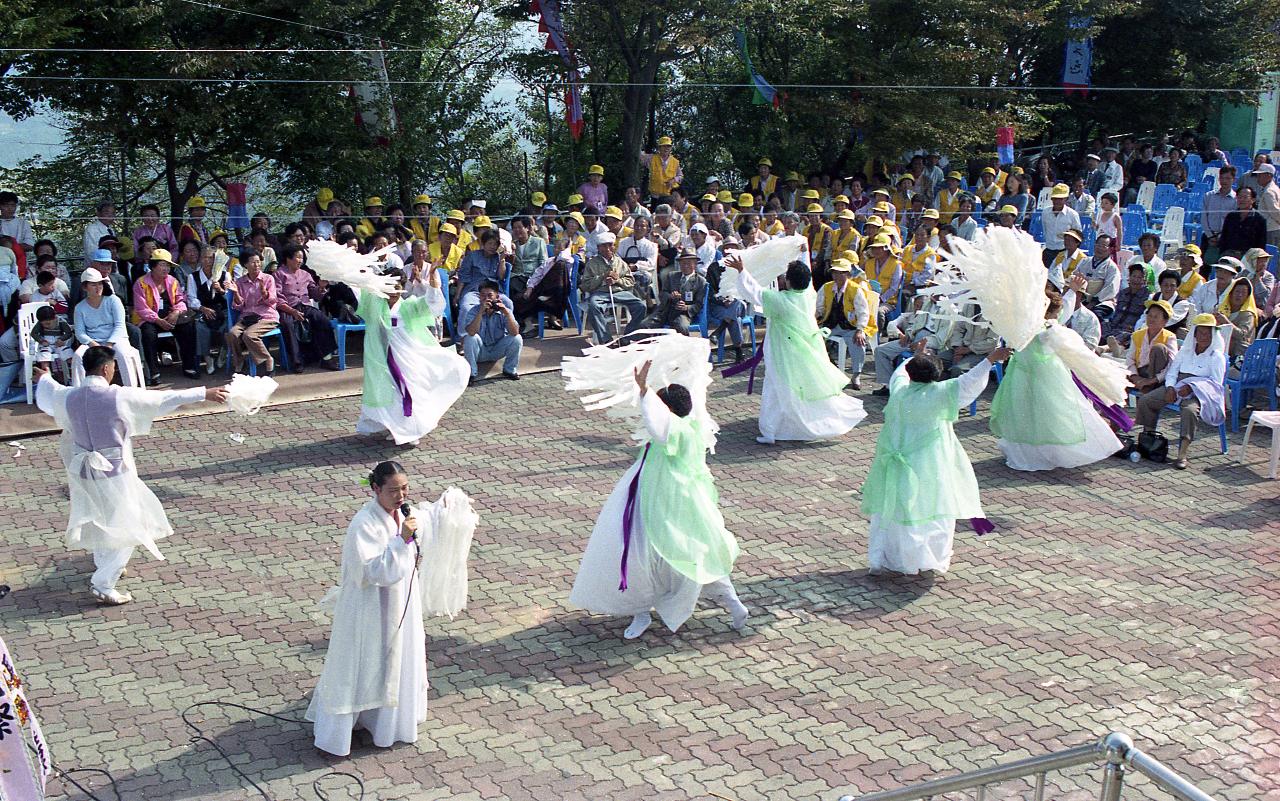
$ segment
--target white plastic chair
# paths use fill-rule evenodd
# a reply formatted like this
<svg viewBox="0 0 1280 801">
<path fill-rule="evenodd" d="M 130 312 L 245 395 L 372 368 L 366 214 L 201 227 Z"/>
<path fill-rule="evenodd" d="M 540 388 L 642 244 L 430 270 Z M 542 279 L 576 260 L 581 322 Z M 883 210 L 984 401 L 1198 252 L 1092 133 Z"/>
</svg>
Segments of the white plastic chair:
<svg viewBox="0 0 1280 801">
<path fill-rule="evenodd" d="M 1256 410 L 1251 413 L 1244 435 L 1239 454 L 1239 461 L 1243 463 L 1246 448 L 1253 430 L 1255 423 L 1271 429 L 1272 432 L 1268 478 L 1277 479 L 1277 472 L 1280 467 L 1280 411 L 1260 411 Z"/>
<path fill-rule="evenodd" d="M 32 373 L 35 361 L 35 354 L 31 348 L 31 334 L 36 324 L 36 313 L 39 308 L 50 304 L 44 301 L 23 303 L 18 312 L 18 341 L 20 352 L 23 358 L 24 381 L 26 388 L 26 401 L 28 405 L 33 404 L 34 400 L 34 386 L 32 382 Z M 65 359 L 66 375 L 71 373 L 71 359 Z"/>
<path fill-rule="evenodd" d="M 143 370 L 139 352 L 127 343 L 121 343 L 115 347 L 115 356 L 122 386 L 143 387 Z M 72 386 L 79 386 L 83 383 L 85 376 L 83 364 L 83 354 L 87 349 L 88 345 L 82 345 L 75 350 L 71 365 L 71 378 Z"/>
<path fill-rule="evenodd" d="M 1154 181 L 1144 181 L 1140 186 L 1137 195 L 1136 203 L 1140 205 L 1145 209 L 1151 210 L 1155 195 L 1156 185 Z"/>
<path fill-rule="evenodd" d="M 1044 209 L 1051 208 L 1052 204 L 1051 200 L 1052 186 L 1044 186 L 1038 194 L 1037 207 L 1039 209 Z"/>
<path fill-rule="evenodd" d="M 1184 232 L 1185 208 L 1178 206 L 1173 206 L 1166 211 L 1162 226 L 1159 247 L 1159 252 L 1162 257 L 1167 247 L 1171 245 L 1176 249 L 1181 247 L 1184 242 Z"/>
<path fill-rule="evenodd" d="M 1206 167 L 1200 181 L 1203 181 L 1207 178 L 1212 178 L 1211 191 L 1216 191 L 1218 184 L 1218 180 L 1221 168 L 1216 166 L 1211 167 Z"/>
</svg>

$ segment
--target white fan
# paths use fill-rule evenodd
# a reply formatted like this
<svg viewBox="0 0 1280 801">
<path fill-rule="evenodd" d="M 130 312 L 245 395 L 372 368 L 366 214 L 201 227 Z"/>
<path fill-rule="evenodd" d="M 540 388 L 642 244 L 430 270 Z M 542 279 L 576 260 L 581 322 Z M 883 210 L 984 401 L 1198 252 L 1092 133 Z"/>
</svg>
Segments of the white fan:
<svg viewBox="0 0 1280 801">
<path fill-rule="evenodd" d="M 776 278 L 784 274 L 789 264 L 801 257 L 807 244 L 805 237 L 799 235 L 772 239 L 762 244 L 751 247 L 739 252 L 743 265 L 744 272 L 750 273 L 760 286 L 768 288 Z M 720 282 L 720 294 L 730 297 L 741 298 L 741 292 L 739 286 L 739 273 L 735 270 L 725 270 Z"/>
<path fill-rule="evenodd" d="M 385 298 L 396 290 L 400 278 L 393 275 L 380 275 L 378 266 L 379 258 L 394 251 L 394 244 L 365 255 L 329 240 L 314 240 L 307 244 L 307 266 L 313 270 L 320 279 L 333 282 L 340 282 L 346 284 L 358 293 L 363 288 Z"/>
<path fill-rule="evenodd" d="M 712 366 L 710 362 L 710 340 L 680 335 L 669 329 L 642 330 L 630 335 L 640 339 L 620 347 L 599 345 L 586 348 L 581 356 L 562 359 L 562 372 L 568 391 L 589 392 L 580 399 L 588 410 L 604 410 L 609 417 L 626 419 L 633 424 L 633 436 L 638 442 L 646 437 L 640 421 L 640 397 L 634 374 L 647 360 L 652 362 L 646 382 L 654 390 L 672 384 L 681 384 L 689 390 L 693 404 L 693 416 L 699 421 L 707 439 L 707 448 L 713 451 L 718 426 L 707 410 L 707 392 L 712 380 Z"/>
<path fill-rule="evenodd" d="M 1041 248 L 1031 236 L 1019 230 L 994 225 L 979 231 L 972 243 L 955 236 L 948 240 L 951 251 L 935 275 L 938 302 L 944 319 L 969 320 L 962 311 L 967 303 L 978 303 L 990 328 L 1014 350 L 1024 348 L 1044 327 L 1048 298 L 1044 292 L 1049 273 L 1042 262 Z"/>
</svg>

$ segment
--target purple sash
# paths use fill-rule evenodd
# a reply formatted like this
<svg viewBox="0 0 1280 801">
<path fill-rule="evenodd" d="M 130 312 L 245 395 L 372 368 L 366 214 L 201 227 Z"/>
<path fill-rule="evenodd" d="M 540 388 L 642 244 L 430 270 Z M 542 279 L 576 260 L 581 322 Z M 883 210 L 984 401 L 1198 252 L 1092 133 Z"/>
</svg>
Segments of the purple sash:
<svg viewBox="0 0 1280 801">
<path fill-rule="evenodd" d="M 619 591 L 627 591 L 627 565 L 633 529 L 633 519 L 638 496 L 638 484 L 647 456 L 651 443 L 647 443 L 642 454 L 639 467 L 629 484 L 626 501 L 624 506 L 623 529 L 623 548 L 620 571 L 621 576 Z"/>
<path fill-rule="evenodd" d="M 974 531 L 979 537 L 995 530 L 995 526 L 986 518 L 970 518 L 969 521 Z"/>
<path fill-rule="evenodd" d="M 1126 432 L 1130 431 L 1136 423 L 1125 411 L 1121 406 L 1107 404 L 1077 378 L 1073 373 L 1073 380 L 1080 391 L 1091 403 L 1102 417 L 1116 427 Z"/>
<path fill-rule="evenodd" d="M 751 358 L 732 366 L 722 369 L 722 377 L 730 377 L 741 373 L 750 370 L 747 391 L 748 395 L 752 394 L 753 390 L 756 372 L 763 359 L 765 337 L 762 336 L 754 354 Z"/>
<path fill-rule="evenodd" d="M 394 357 L 392 349 L 388 345 L 387 358 L 388 368 L 393 381 L 402 398 L 403 417 L 412 417 L 412 397 L 405 379 Z"/>
</svg>

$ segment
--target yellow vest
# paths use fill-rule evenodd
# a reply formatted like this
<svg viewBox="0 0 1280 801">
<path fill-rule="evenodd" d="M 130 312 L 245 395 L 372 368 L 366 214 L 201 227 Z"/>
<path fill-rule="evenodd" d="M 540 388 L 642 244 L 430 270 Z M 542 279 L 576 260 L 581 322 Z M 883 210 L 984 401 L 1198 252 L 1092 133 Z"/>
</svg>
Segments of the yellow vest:
<svg viewBox="0 0 1280 801">
<path fill-rule="evenodd" d="M 868 306 L 868 322 L 863 332 L 870 338 L 874 338 L 878 331 L 877 321 L 879 302 L 879 296 L 864 277 L 850 279 L 863 294 Z"/>
<path fill-rule="evenodd" d="M 777 187 L 777 175 L 770 174 L 764 184 L 762 191 L 763 195 L 767 199 L 769 195 L 775 192 Z M 750 186 L 753 191 L 761 187 L 761 177 L 757 174 L 750 179 Z"/>
<path fill-rule="evenodd" d="M 580 234 L 576 234 L 573 240 L 566 244 L 564 235 L 562 232 L 556 242 L 555 250 L 557 254 L 561 253 L 567 248 L 571 255 L 577 255 L 586 247 L 586 240 L 584 236 Z"/>
<path fill-rule="evenodd" d="M 806 227 L 805 234 L 809 243 L 811 259 L 819 259 L 822 255 L 826 244 L 829 240 L 832 233 L 831 228 L 825 223 L 821 222 L 816 225 L 810 225 Z"/>
<path fill-rule="evenodd" d="M 355 232 L 363 239 L 373 236 L 377 229 L 374 223 L 368 218 L 364 218 L 355 226 Z"/>
<path fill-rule="evenodd" d="M 906 248 L 903 254 L 902 259 L 904 274 L 904 281 L 911 281 L 916 273 L 924 269 L 929 258 L 935 256 L 935 251 L 927 244 L 919 249 L 913 243 Z"/>
<path fill-rule="evenodd" d="M 988 187 L 978 187 L 974 192 L 983 205 L 989 204 L 996 200 L 1002 193 L 1000 186 L 994 182 Z"/>
<path fill-rule="evenodd" d="M 1204 280 L 1203 276 L 1194 268 L 1180 283 L 1178 290 L 1178 296 L 1182 299 L 1187 299 Z"/>
<path fill-rule="evenodd" d="M 440 223 L 440 219 L 436 217 L 430 217 L 428 225 L 425 229 L 418 219 L 414 218 L 409 221 L 409 227 L 415 238 L 431 243 L 437 242 Z"/>
<path fill-rule="evenodd" d="M 887 290 L 891 284 L 895 272 L 902 266 L 900 260 L 894 256 L 890 256 L 876 274 L 875 280 L 880 284 L 882 291 Z M 898 296 L 895 294 L 886 299 L 888 302 L 896 304 Z M 869 268 L 875 269 L 874 262 Z"/>
<path fill-rule="evenodd" d="M 820 288 L 817 311 L 817 320 L 820 325 L 827 318 L 834 300 L 834 281 L 829 281 Z M 851 280 L 846 283 L 846 288 L 842 298 L 842 310 L 847 321 L 854 319 L 856 293 L 861 291 Z"/>
<path fill-rule="evenodd" d="M 451 274 L 455 272 L 460 265 L 464 250 L 456 244 L 450 245 L 450 251 L 447 257 L 443 258 L 441 265 Z M 428 248 L 428 252 L 429 260 L 434 263 L 442 260 L 441 251 L 441 244 L 438 240 L 431 243 Z"/>
<path fill-rule="evenodd" d="M 963 190 L 958 189 L 953 194 L 944 189 L 939 193 L 938 200 L 938 209 L 941 223 L 946 224 L 950 223 L 955 213 L 959 211 L 959 200 Z"/>
<path fill-rule="evenodd" d="M 780 220 L 775 219 L 772 223 L 761 228 L 768 235 L 772 237 L 784 233 L 784 227 Z"/>
<path fill-rule="evenodd" d="M 675 183 L 675 178 L 679 170 L 680 164 L 677 158 L 673 155 L 669 157 L 665 166 L 662 162 L 661 156 L 655 153 L 651 157 L 649 164 L 649 190 L 651 195 L 658 196 L 669 194 Z"/>
<path fill-rule="evenodd" d="M 833 231 L 833 245 L 832 250 L 833 258 L 836 257 L 845 250 L 853 250 L 856 252 L 859 248 L 861 236 L 856 229 L 851 226 L 847 234 L 838 228 Z"/>
<path fill-rule="evenodd" d="M 1088 254 L 1081 248 L 1077 249 L 1068 262 L 1065 250 L 1056 256 L 1052 266 L 1061 266 L 1064 278 L 1069 279 L 1078 266 L 1088 258 Z"/>
</svg>

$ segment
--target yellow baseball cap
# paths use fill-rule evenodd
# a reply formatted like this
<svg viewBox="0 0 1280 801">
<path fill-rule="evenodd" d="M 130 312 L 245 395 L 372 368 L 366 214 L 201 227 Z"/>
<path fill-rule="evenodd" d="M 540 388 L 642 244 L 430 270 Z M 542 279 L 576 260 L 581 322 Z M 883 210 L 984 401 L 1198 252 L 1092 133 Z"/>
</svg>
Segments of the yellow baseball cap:
<svg viewBox="0 0 1280 801">
<path fill-rule="evenodd" d="M 801 191 L 800 196 L 805 199 L 816 200 L 820 198 L 819 192 L 815 189 L 809 188 Z"/>
<path fill-rule="evenodd" d="M 1006 204 L 999 209 L 998 213 L 1002 215 L 1005 214 L 1010 214 L 1016 216 L 1019 214 L 1018 209 L 1012 205 Z"/>
<path fill-rule="evenodd" d="M 754 196 L 750 193 L 743 193 L 739 195 L 737 203 L 738 207 L 742 209 L 750 209 L 754 207 Z"/>
<path fill-rule="evenodd" d="M 853 221 L 856 220 L 856 216 L 852 210 L 848 209 L 844 209 L 837 214 L 837 219 Z"/>
<path fill-rule="evenodd" d="M 852 265 L 856 265 L 860 264 L 860 257 L 854 250 L 843 250 L 840 255 Z"/>
<path fill-rule="evenodd" d="M 932 219 L 936 220 L 940 219 L 940 214 L 938 209 L 930 208 L 926 208 L 922 214 L 922 219 Z"/>
<path fill-rule="evenodd" d="M 725 203 L 734 204 L 734 198 L 733 193 L 729 190 L 721 190 L 716 197 L 717 202 Z"/>
<path fill-rule="evenodd" d="M 446 219 L 459 222 L 465 222 L 466 218 L 465 214 L 460 210 L 454 209 L 447 212 Z"/>
<path fill-rule="evenodd" d="M 573 220 L 578 223 L 579 227 L 585 227 L 585 220 L 582 214 L 578 211 L 574 211 L 565 216 Z"/>
<path fill-rule="evenodd" d="M 605 174 L 603 166 L 596 164 L 592 164 L 587 172 L 588 176 L 593 175 L 600 175 L 602 178 Z"/>
<path fill-rule="evenodd" d="M 1193 326 L 1198 327 L 1206 326 L 1209 327 L 1217 327 L 1217 321 L 1213 314 L 1207 313 L 1202 313 L 1195 316 L 1193 320 Z"/>
<path fill-rule="evenodd" d="M 1069 187 L 1063 183 L 1058 183 L 1053 186 L 1050 195 L 1051 198 L 1065 198 L 1069 197 L 1070 191 Z"/>
<path fill-rule="evenodd" d="M 415 197 L 414 205 L 425 205 L 432 206 L 432 198 L 426 194 L 420 194 Z"/>
<path fill-rule="evenodd" d="M 833 272 L 851 272 L 852 268 L 851 262 L 847 259 L 840 257 L 832 260 L 830 264 L 829 270 Z"/>
<path fill-rule="evenodd" d="M 1202 256 L 1203 254 L 1201 248 L 1197 245 L 1189 243 L 1182 246 L 1181 250 L 1196 256 Z"/>
<path fill-rule="evenodd" d="M 883 187 L 879 187 L 875 189 L 869 194 L 876 195 L 882 195 L 887 198 L 890 197 L 891 194 L 888 189 Z"/>
<path fill-rule="evenodd" d="M 603 216 L 606 218 L 612 218 L 620 221 L 624 219 L 625 215 L 619 207 L 613 206 L 608 206 Z"/>
<path fill-rule="evenodd" d="M 1171 319 L 1173 315 L 1173 308 L 1166 300 L 1160 299 L 1148 300 L 1145 304 L 1145 308 L 1149 309 L 1154 306 L 1162 309 L 1166 315 L 1166 319 Z"/>
<path fill-rule="evenodd" d="M 166 262 L 172 265 L 176 264 L 171 254 L 168 250 L 161 248 L 157 248 L 152 251 L 151 258 L 152 261 L 157 261 Z"/>
<path fill-rule="evenodd" d="M 474 218 L 472 225 L 475 229 L 492 227 L 492 224 L 490 218 L 484 215 L 479 215 Z"/>
<path fill-rule="evenodd" d="M 881 247 L 886 248 L 892 248 L 892 239 L 890 235 L 886 233 L 878 233 L 872 240 L 869 246 L 871 248 Z"/>
<path fill-rule="evenodd" d="M 547 197 L 545 193 L 538 191 L 540 192 L 534 192 L 531 197 L 531 205 L 540 208 L 545 205 L 547 201 Z"/>
<path fill-rule="evenodd" d="M 664 146 L 673 146 L 673 140 L 668 136 L 662 136 L 657 140 L 657 144 L 659 147 Z"/>
<path fill-rule="evenodd" d="M 820 214 L 824 213 L 825 209 L 819 204 L 815 203 L 811 203 L 806 207 L 806 212 L 811 214 L 815 213 Z"/>
<path fill-rule="evenodd" d="M 716 194 L 712 192 L 708 192 L 702 196 L 701 200 L 708 202 L 715 202 L 717 198 Z"/>
<path fill-rule="evenodd" d="M 333 190 L 327 187 L 323 187 L 318 190 L 316 196 L 316 203 L 318 208 L 323 211 L 327 210 L 334 199 L 334 194 Z"/>
<path fill-rule="evenodd" d="M 953 171 L 948 173 L 946 177 L 948 179 L 953 179 L 959 181 L 963 180 L 963 175 L 958 171 Z"/>
<path fill-rule="evenodd" d="M 584 199 L 582 195 L 577 193 L 569 195 L 567 205 L 571 206 L 576 205 L 581 205 L 585 203 Z"/>
<path fill-rule="evenodd" d="M 884 201 L 875 203 L 872 210 L 879 213 L 889 213 L 891 209 L 890 205 Z"/>
<path fill-rule="evenodd" d="M 377 196 L 372 196 L 367 198 L 364 204 L 365 207 L 379 207 L 383 205 L 383 202 L 381 198 Z"/>
<path fill-rule="evenodd" d="M 772 161 L 767 157 L 761 157 L 757 163 L 757 166 L 767 166 L 772 167 Z"/>
<path fill-rule="evenodd" d="M 870 215 L 865 222 L 865 226 L 881 227 L 884 225 L 884 221 L 879 215 Z"/>
<path fill-rule="evenodd" d="M 795 171 L 791 171 L 787 173 L 786 178 L 787 181 L 799 181 L 803 180 L 801 176 Z"/>
<path fill-rule="evenodd" d="M 833 197 L 833 203 L 841 203 L 849 204 L 850 202 L 849 198 L 845 194 L 841 194 Z"/>
<path fill-rule="evenodd" d="M 206 200 L 201 196 L 197 195 L 190 198 L 185 207 L 189 209 L 194 208 L 206 208 Z"/>
<path fill-rule="evenodd" d="M 451 223 L 444 223 L 439 228 L 439 233 L 452 235 L 456 237 L 458 234 L 458 228 Z"/>
<path fill-rule="evenodd" d="M 989 166 L 984 168 L 981 172 L 981 174 L 986 175 L 990 175 L 995 176 L 997 173 L 995 169 Z"/>
</svg>

